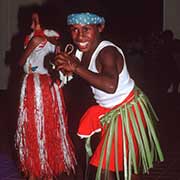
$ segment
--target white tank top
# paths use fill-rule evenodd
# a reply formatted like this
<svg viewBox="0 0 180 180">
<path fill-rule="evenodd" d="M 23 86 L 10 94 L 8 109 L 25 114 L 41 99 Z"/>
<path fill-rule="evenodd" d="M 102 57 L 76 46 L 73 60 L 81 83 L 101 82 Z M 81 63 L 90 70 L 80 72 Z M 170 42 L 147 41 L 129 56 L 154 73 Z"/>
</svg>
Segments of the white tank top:
<svg viewBox="0 0 180 180">
<path fill-rule="evenodd" d="M 54 45 L 47 41 L 44 41 L 41 43 L 35 48 L 27 59 L 26 63 L 24 65 L 24 71 L 25 73 L 29 73 L 29 68 L 30 66 L 35 70 L 32 72 L 37 73 L 44 74 L 48 74 L 48 70 L 44 67 L 44 60 L 45 56 L 49 54 L 50 53 L 54 53 L 55 51 L 55 45 Z M 52 30 L 44 30 L 44 34 L 47 36 L 57 36 L 57 38 L 59 34 Z M 33 38 L 33 35 L 32 36 Z"/>
<path fill-rule="evenodd" d="M 99 53 L 104 47 L 111 46 L 116 47 L 117 49 L 121 54 L 123 58 L 124 62 L 123 68 L 120 74 L 119 75 L 119 79 L 117 88 L 115 92 L 116 93 L 107 93 L 92 86 L 91 86 L 94 97 L 97 103 L 102 106 L 107 108 L 111 108 L 118 104 L 119 104 L 125 100 L 125 99 L 133 89 L 134 87 L 134 81 L 131 79 L 126 66 L 125 57 L 121 49 L 112 43 L 108 41 L 102 41 L 98 46 L 94 52 L 91 58 L 91 60 L 88 69 L 93 72 L 98 73 L 96 66 L 96 59 Z M 77 49 L 76 55 L 81 61 L 82 56 L 82 52 L 81 52 L 78 50 Z"/>
</svg>

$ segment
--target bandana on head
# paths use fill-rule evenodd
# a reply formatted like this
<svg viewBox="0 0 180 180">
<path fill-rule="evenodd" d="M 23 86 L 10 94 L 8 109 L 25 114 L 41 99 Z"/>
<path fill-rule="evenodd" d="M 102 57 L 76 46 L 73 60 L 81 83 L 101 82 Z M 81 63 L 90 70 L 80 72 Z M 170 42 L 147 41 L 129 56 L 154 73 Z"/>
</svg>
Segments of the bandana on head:
<svg viewBox="0 0 180 180">
<path fill-rule="evenodd" d="M 105 22 L 105 21 L 104 17 L 101 17 L 95 14 L 90 13 L 86 12 L 88 13 L 80 13 L 72 14 L 67 17 L 67 23 L 68 25 L 77 24 L 104 24 Z"/>
</svg>

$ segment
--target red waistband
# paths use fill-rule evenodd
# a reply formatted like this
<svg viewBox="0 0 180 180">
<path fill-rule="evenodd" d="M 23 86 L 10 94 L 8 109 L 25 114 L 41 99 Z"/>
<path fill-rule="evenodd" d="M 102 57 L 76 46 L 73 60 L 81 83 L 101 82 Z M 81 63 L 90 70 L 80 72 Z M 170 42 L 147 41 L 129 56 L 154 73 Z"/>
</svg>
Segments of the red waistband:
<svg viewBox="0 0 180 180">
<path fill-rule="evenodd" d="M 119 104 L 115 105 L 112 109 L 114 109 L 118 107 L 119 106 L 124 105 L 122 104 L 127 103 L 133 100 L 134 96 L 134 88 L 129 94 L 124 100 L 122 100 L 124 101 Z"/>
</svg>

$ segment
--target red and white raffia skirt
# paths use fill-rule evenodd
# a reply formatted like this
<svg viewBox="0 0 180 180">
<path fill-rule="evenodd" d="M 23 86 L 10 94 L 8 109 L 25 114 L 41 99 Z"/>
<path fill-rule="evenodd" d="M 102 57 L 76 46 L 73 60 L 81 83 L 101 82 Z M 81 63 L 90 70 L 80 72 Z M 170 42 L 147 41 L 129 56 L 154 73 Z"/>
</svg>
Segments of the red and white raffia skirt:
<svg viewBox="0 0 180 180">
<path fill-rule="evenodd" d="M 16 148 L 17 148 L 20 161 L 20 165 L 22 170 L 26 175 L 31 174 L 37 177 L 50 177 L 58 175 L 62 172 L 70 173 L 70 171 L 74 171 L 74 166 L 76 162 L 72 143 L 68 134 L 67 127 L 67 118 L 63 96 L 62 90 L 57 83 L 53 83 L 49 75 L 31 74 L 27 74 L 24 78 L 22 85 L 20 100 L 19 111 L 19 115 L 16 134 Z"/>
</svg>

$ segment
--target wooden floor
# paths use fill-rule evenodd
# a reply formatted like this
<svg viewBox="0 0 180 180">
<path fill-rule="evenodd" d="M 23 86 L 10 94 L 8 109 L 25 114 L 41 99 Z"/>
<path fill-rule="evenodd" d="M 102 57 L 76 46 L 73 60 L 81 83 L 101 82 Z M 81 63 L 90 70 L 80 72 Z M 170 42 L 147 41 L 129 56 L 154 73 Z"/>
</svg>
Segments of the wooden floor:
<svg viewBox="0 0 180 180">
<path fill-rule="evenodd" d="M 142 180 L 180 180 L 180 99 L 180 95 L 175 97 L 167 94 L 164 100 L 159 101 L 154 98 L 153 102 L 159 116 L 160 120 L 158 127 L 159 131 L 160 139 L 165 156 L 165 160 L 163 163 L 155 164 L 154 168 L 150 171 L 149 175 L 142 176 Z M 19 180 L 23 179 L 18 169 L 16 162 L 16 155 L 14 147 L 14 134 L 16 126 L 15 118 L 16 116 L 16 111 L 11 109 L 14 107 L 13 100 L 9 96 L 9 94 L 5 91 L 0 91 L 0 180 Z M 67 180 L 83 180 L 82 176 L 85 165 L 85 160 L 82 158 L 78 159 L 79 166 L 77 168 L 76 175 L 66 176 L 68 175 L 63 175 L 56 179 Z M 77 126 L 70 123 L 69 128 L 69 132 L 74 142 L 79 149 L 78 151 L 80 155 L 78 156 L 80 157 L 84 155 L 82 144 L 79 139 L 75 138 L 74 133 L 73 126 Z M 82 114 L 83 109 L 81 112 L 75 109 L 70 112 L 70 118 L 76 114 L 78 119 Z M 82 108 L 86 108 L 82 103 Z M 72 103 L 69 109 L 72 109 Z M 81 96 L 85 96 L 82 93 Z M 88 97 L 85 95 L 86 99 Z M 75 98 L 74 101 L 77 102 Z"/>
</svg>

